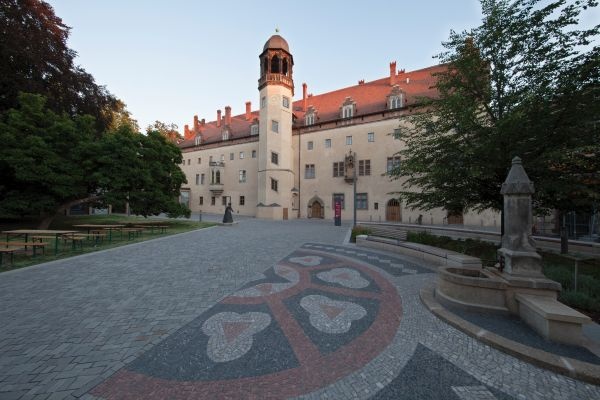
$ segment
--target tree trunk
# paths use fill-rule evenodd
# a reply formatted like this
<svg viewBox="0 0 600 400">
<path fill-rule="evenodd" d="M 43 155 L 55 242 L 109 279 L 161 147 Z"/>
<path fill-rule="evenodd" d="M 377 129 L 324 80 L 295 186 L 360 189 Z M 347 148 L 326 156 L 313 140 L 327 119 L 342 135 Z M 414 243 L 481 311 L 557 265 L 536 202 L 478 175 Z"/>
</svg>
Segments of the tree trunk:
<svg viewBox="0 0 600 400">
<path fill-rule="evenodd" d="M 68 209 L 74 206 L 79 204 L 93 201 L 98 200 L 101 196 L 91 196 L 81 199 L 73 200 L 65 203 L 59 206 L 54 212 L 50 213 L 46 213 L 42 214 L 42 217 L 38 225 L 38 229 L 44 230 L 48 229 L 50 225 L 56 216 Z"/>
</svg>

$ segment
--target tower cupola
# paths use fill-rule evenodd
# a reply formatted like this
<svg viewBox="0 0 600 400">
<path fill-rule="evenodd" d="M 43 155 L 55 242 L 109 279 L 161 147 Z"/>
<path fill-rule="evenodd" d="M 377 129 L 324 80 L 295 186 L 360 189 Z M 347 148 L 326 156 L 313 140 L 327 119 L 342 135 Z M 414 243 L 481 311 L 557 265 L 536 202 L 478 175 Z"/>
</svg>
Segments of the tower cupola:
<svg viewBox="0 0 600 400">
<path fill-rule="evenodd" d="M 277 33 L 268 39 L 263 48 L 263 52 L 259 55 L 260 61 L 260 76 L 258 88 L 260 90 L 267 85 L 281 85 L 287 87 L 291 90 L 293 96 L 294 87 L 292 73 L 293 75 L 293 57 L 289 50 L 289 46 L 286 40 Z"/>
</svg>

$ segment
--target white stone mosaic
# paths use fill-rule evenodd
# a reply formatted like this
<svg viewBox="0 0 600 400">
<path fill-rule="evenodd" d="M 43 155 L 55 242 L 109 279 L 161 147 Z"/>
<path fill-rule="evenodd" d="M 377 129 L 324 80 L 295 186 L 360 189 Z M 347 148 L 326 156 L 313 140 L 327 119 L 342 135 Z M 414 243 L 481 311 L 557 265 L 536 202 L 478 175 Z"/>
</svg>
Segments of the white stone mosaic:
<svg viewBox="0 0 600 400">
<path fill-rule="evenodd" d="M 280 265 L 276 265 L 274 268 L 275 273 L 279 276 L 289 281 L 287 283 L 279 282 L 275 283 L 267 282 L 260 283 L 252 287 L 240 290 L 231 295 L 237 297 L 259 297 L 281 292 L 295 285 L 299 282 L 299 273 L 292 268 Z"/>
<path fill-rule="evenodd" d="M 361 306 L 355 303 L 344 301 L 337 301 L 321 295 L 310 295 L 302 298 L 300 304 L 309 314 L 309 321 L 315 328 L 322 332 L 332 334 L 339 334 L 349 332 L 352 322 L 360 319 L 367 315 L 367 311 Z"/>
<path fill-rule="evenodd" d="M 358 271 L 350 268 L 336 268 L 331 270 L 318 273 L 317 277 L 325 282 L 334 283 L 350 288 L 355 289 L 360 289 L 369 286 L 369 281 L 363 278 Z"/>
<path fill-rule="evenodd" d="M 251 312 L 243 314 L 239 314 L 234 312 L 223 312 L 214 315 L 204 322 L 202 326 L 202 330 L 209 338 L 207 346 L 207 354 L 210 359 L 215 362 L 226 362 L 234 360 L 241 357 L 251 349 L 253 342 L 253 336 L 257 333 L 265 329 L 271 322 L 271 318 L 269 314 L 257 312 Z"/>
<path fill-rule="evenodd" d="M 310 267 L 320 265 L 323 259 L 322 257 L 316 256 L 304 256 L 302 257 L 293 257 L 288 260 L 292 263 L 299 264 L 301 265 Z"/>
</svg>

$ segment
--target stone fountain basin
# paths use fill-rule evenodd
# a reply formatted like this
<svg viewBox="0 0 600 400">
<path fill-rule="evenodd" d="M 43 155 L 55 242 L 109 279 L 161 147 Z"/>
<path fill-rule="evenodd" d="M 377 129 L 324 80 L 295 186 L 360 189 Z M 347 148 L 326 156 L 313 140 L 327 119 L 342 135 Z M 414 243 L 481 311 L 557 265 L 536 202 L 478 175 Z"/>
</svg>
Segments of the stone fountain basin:
<svg viewBox="0 0 600 400">
<path fill-rule="evenodd" d="M 473 311 L 481 311 L 503 313 L 510 313 L 506 305 L 506 296 L 507 282 L 499 277 L 498 275 L 484 269 L 478 269 L 454 267 L 440 267 L 439 272 L 436 293 L 436 298 L 441 302 L 447 305 L 456 306 Z"/>
</svg>

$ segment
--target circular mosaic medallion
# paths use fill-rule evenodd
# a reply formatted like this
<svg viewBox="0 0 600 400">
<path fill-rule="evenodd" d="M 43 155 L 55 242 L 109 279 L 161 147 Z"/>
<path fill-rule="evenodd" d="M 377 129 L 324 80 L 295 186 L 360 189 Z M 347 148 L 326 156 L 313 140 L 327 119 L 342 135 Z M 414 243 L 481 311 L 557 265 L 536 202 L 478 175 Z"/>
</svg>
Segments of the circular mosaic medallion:
<svg viewBox="0 0 600 400">
<path fill-rule="evenodd" d="M 105 398 L 212 398 L 282 398 L 296 396 L 313 391 L 359 369 L 378 355 L 393 340 L 402 316 L 401 302 L 395 288 L 377 270 L 348 258 L 311 249 L 297 251 L 264 272 L 260 279 L 249 283 L 205 312 L 122 369 L 91 392 Z"/>
</svg>

